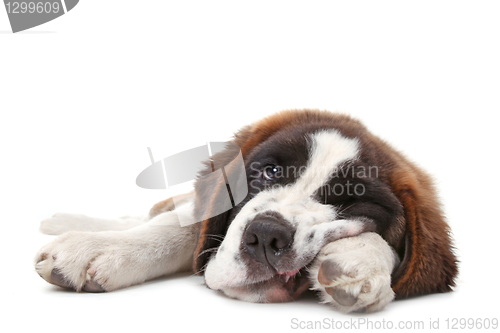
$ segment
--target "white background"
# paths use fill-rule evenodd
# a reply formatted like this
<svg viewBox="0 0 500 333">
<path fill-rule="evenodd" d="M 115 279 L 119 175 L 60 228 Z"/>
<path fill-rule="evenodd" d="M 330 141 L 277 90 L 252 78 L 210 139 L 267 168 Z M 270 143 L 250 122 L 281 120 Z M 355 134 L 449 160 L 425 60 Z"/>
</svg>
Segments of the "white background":
<svg viewBox="0 0 500 333">
<path fill-rule="evenodd" d="M 500 5 L 499 1 L 287 2 L 254 1 L 250 2 L 83 0 L 69 13 L 49 23 L 18 34 L 12 34 L 5 10 L 0 7 L 0 74 L 1 216 L 1 325 L 10 331 L 65 332 L 102 332 L 108 330 L 124 332 L 168 332 L 184 330 L 264 332 L 292 330 L 292 317 L 300 321 L 332 319 L 343 321 L 364 318 L 374 321 L 423 321 L 428 329 L 430 319 L 440 319 L 440 329 L 446 328 L 446 318 L 498 318 L 498 211 L 498 113 L 500 109 Z M 39 221 L 59 211 L 109 217 L 147 212 L 152 204 L 174 193 L 139 189 L 134 178 L 150 163 L 146 147 L 151 146 L 157 160 L 208 141 L 226 140 L 241 126 L 282 109 L 308 107 L 347 112 L 361 119 L 372 131 L 386 139 L 435 176 L 454 235 L 461 265 L 456 292 L 393 302 L 384 311 L 373 314 L 344 315 L 318 303 L 314 296 L 287 304 L 251 304 L 229 299 L 206 288 L 201 278 L 188 275 L 166 278 L 112 293 L 96 294 L 66 292 L 43 281 L 33 270 L 32 259 L 39 247 L 53 238 L 38 233 Z"/>
</svg>

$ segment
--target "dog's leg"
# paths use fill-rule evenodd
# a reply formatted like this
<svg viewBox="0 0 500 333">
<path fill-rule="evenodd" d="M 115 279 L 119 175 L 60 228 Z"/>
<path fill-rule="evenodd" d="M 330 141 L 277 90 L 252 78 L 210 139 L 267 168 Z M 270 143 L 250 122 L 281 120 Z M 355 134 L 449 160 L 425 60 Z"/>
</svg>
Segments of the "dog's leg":
<svg viewBox="0 0 500 333">
<path fill-rule="evenodd" d="M 162 201 L 154 205 L 150 210 L 149 214 L 140 216 L 124 216 L 119 218 L 111 219 L 90 217 L 82 214 L 58 213 L 42 221 L 40 225 L 40 231 L 45 234 L 52 235 L 60 235 L 66 232 L 73 231 L 121 231 L 133 228 L 146 222 L 152 218 L 162 213 L 174 210 L 176 206 L 180 206 L 188 202 L 194 198 L 194 191 L 176 196 Z"/>
<path fill-rule="evenodd" d="M 58 213 L 42 221 L 40 225 L 40 231 L 45 234 L 54 235 L 59 235 L 71 231 L 123 231 L 137 226 L 144 223 L 148 220 L 148 216 L 126 216 L 114 219 L 96 218 L 80 214 Z"/>
<path fill-rule="evenodd" d="M 399 260 L 394 250 L 378 234 L 370 232 L 353 237 L 341 239 L 328 244 L 324 247 L 310 269 L 310 273 L 313 289 L 320 291 L 322 301 L 332 305 L 339 310 L 345 312 L 364 310 L 368 312 L 382 310 L 394 297 L 394 293 L 391 287 L 391 274 L 394 268 L 398 264 Z"/>
<path fill-rule="evenodd" d="M 193 206 L 192 200 L 179 207 L 174 211 L 165 212 L 156 216 L 146 223 L 131 229 L 122 231 L 82 232 L 69 232 L 62 235 L 43 247 L 35 257 L 35 267 L 40 276 L 50 283 L 79 291 L 81 290 L 93 292 L 109 291 L 137 284 L 161 276 L 191 269 L 193 256 L 197 241 L 199 224 L 192 224 L 181 228 L 179 219 L 185 220 L 192 218 Z"/>
</svg>

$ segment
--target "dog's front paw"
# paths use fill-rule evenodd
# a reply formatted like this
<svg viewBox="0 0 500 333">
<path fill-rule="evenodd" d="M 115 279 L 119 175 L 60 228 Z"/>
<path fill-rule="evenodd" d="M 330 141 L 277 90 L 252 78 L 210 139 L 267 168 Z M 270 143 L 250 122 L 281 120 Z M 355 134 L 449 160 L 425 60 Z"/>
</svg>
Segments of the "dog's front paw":
<svg viewBox="0 0 500 333">
<path fill-rule="evenodd" d="M 119 245 L 116 241 L 113 233 L 105 232 L 100 233 L 78 232 L 70 232 L 58 237 L 40 249 L 35 258 L 35 268 L 38 274 L 49 283 L 78 291 L 98 292 L 109 291 L 120 287 L 118 279 L 124 259 L 119 252 Z"/>
<path fill-rule="evenodd" d="M 394 297 L 394 293 L 391 287 L 391 273 L 398 260 L 396 255 L 392 249 L 377 233 L 365 233 L 358 236 L 338 240 L 327 245 L 323 248 L 310 270 L 311 278 L 313 282 L 313 289 L 320 291 L 322 301 L 331 305 L 343 312 L 348 312 L 364 310 L 368 312 L 382 310 Z"/>
</svg>

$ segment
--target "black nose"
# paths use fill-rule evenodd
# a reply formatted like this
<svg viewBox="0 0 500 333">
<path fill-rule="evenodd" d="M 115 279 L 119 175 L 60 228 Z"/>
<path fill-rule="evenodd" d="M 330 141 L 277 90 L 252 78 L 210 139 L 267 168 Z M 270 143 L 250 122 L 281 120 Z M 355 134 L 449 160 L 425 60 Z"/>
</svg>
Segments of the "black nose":
<svg viewBox="0 0 500 333">
<path fill-rule="evenodd" d="M 254 259 L 258 261 L 275 267 L 281 256 L 290 246 L 293 239 L 293 233 L 291 228 L 273 219 L 268 219 L 264 218 L 255 220 L 248 226 L 243 235 L 243 241 L 249 255 Z"/>
</svg>

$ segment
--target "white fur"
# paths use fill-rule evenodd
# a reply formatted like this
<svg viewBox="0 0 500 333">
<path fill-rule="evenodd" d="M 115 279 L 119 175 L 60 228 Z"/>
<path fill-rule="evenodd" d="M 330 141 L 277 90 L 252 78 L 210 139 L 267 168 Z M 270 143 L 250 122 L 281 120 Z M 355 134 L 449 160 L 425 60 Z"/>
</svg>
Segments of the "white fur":
<svg viewBox="0 0 500 333">
<path fill-rule="evenodd" d="M 323 302 L 330 304 L 342 312 L 350 312 L 364 309 L 369 312 L 380 310 L 393 300 L 395 294 L 391 288 L 391 273 L 400 260 L 392 248 L 378 234 L 369 232 L 353 237 L 346 238 L 330 243 L 323 248 L 309 271 L 314 290 L 319 290 Z M 318 272 L 321 265 L 325 260 L 332 260 L 340 266 L 345 274 L 334 280 L 329 285 L 322 285 L 318 280 Z M 358 297 L 357 302 L 351 306 L 344 306 L 336 302 L 334 298 L 324 290 L 328 287 L 339 288 L 350 294 Z M 363 285 L 371 287 L 364 289 Z"/>
<path fill-rule="evenodd" d="M 342 163 L 358 158 L 358 140 L 343 137 L 336 130 L 317 132 L 309 138 L 311 153 L 306 170 L 293 186 L 262 191 L 246 204 L 232 223 L 222 243 L 226 249 L 212 256 L 205 271 L 206 284 L 213 289 L 220 289 L 228 296 L 252 302 L 264 302 L 274 290 L 272 283 L 259 290 L 251 289 L 250 283 L 266 280 L 273 275 L 263 275 L 257 280 L 250 280 L 243 262 L 236 260 L 244 229 L 257 213 L 269 210 L 281 213 L 296 229 L 293 248 L 297 254 L 297 269 L 308 263 L 301 254 L 319 254 L 309 271 L 314 289 L 321 291 L 323 302 L 328 303 L 345 312 L 366 309 L 370 311 L 380 309 L 393 299 L 394 295 L 390 287 L 390 274 L 397 261 L 395 253 L 381 237 L 375 234 L 360 234 L 364 222 L 355 220 L 337 220 L 339 214 L 334 207 L 322 204 L 312 199 L 312 194 L 323 185 Z M 51 274 L 55 268 L 73 288 L 79 291 L 90 281 L 98 283 L 105 291 L 109 291 L 141 283 L 159 276 L 190 269 L 200 227 L 199 223 L 181 227 L 178 220 L 188 221 L 193 218 L 193 198 L 173 211 L 163 213 L 148 221 L 148 217 L 126 217 L 118 219 L 100 219 L 74 214 L 57 214 L 41 223 L 40 231 L 51 234 L 58 234 L 70 231 L 60 236 L 42 248 L 35 258 L 35 269 L 47 282 L 52 282 Z M 345 272 L 358 271 L 355 279 L 345 275 L 326 286 L 321 285 L 317 278 L 319 267 L 324 260 L 335 260 Z M 341 288 L 347 292 L 358 295 L 358 302 L 349 308 L 339 305 L 324 289 L 330 287 Z M 335 234 L 334 238 L 352 237 L 333 242 L 320 249 L 322 238 L 326 233 Z M 371 286 L 370 292 L 362 292 L 363 287 L 368 280 Z M 307 235 L 315 231 L 313 238 L 306 241 Z"/>
<path fill-rule="evenodd" d="M 239 252 L 241 241 L 245 227 L 259 213 L 266 211 L 273 211 L 278 212 L 297 229 L 292 247 L 298 255 L 295 268 L 300 268 L 307 264 L 306 259 L 301 254 L 317 253 L 320 249 L 321 239 L 328 231 L 338 231 L 338 238 L 355 235 L 362 231 L 362 223 L 358 221 L 336 220 L 337 214 L 335 207 L 317 202 L 311 197 L 318 189 L 326 183 L 341 164 L 349 160 L 354 160 L 357 156 L 359 149 L 357 140 L 344 137 L 336 130 L 324 130 L 310 136 L 309 141 L 311 153 L 305 170 L 298 180 L 291 186 L 273 188 L 259 193 L 246 204 L 231 224 L 224 240 L 220 246 L 224 245 L 225 251 L 220 251 L 211 257 L 205 271 L 206 284 L 213 289 L 232 288 L 269 279 L 273 274 L 270 270 L 268 275 L 259 276 L 258 280 L 250 278 L 247 274 L 245 265 L 234 256 Z M 306 241 L 307 233 L 317 230 L 313 241 Z M 255 208 L 260 209 L 255 213 Z"/>
<path fill-rule="evenodd" d="M 315 191 L 326 183 L 341 164 L 349 160 L 353 160 L 357 157 L 359 150 L 359 144 L 357 139 L 352 139 L 344 137 L 336 130 L 325 130 L 314 134 L 311 137 L 312 141 L 310 150 L 311 152 L 306 171 L 302 174 L 294 187 L 293 195 L 287 196 L 287 200 L 291 202 L 295 201 L 299 198 L 312 195 Z"/>
<path fill-rule="evenodd" d="M 179 217 L 188 220 L 192 214 L 192 207 L 191 202 L 177 208 L 174 212 L 162 213 L 144 224 L 124 231 L 76 232 L 69 232 L 62 235 L 43 247 L 35 257 L 35 269 L 47 282 L 52 282 L 51 275 L 53 268 L 58 269 L 70 285 L 78 291 L 82 289 L 86 283 L 92 280 L 98 283 L 105 291 L 109 291 L 141 283 L 159 276 L 190 269 L 192 265 L 192 255 L 196 246 L 199 224 L 194 224 L 187 227 L 181 227 L 179 223 Z M 52 229 L 48 221 L 46 228 Z M 53 220 L 54 224 L 60 221 Z"/>
<path fill-rule="evenodd" d="M 69 231 L 107 231 L 109 230 L 120 231 L 129 229 L 144 223 L 147 221 L 147 216 L 126 216 L 115 219 L 95 218 L 80 214 L 58 213 L 42 221 L 40 225 L 40 232 L 51 235 L 59 235 Z"/>
</svg>

